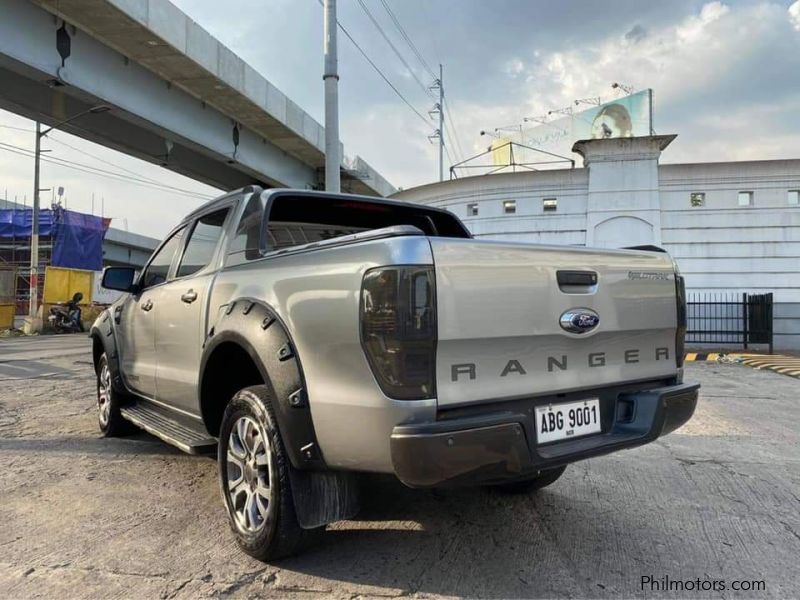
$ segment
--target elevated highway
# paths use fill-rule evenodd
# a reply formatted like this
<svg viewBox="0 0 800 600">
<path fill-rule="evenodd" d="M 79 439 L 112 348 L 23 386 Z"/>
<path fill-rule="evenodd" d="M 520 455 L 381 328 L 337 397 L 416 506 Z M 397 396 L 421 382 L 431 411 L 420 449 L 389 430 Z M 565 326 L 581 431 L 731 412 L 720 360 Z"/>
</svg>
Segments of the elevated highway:
<svg viewBox="0 0 800 600">
<path fill-rule="evenodd" d="M 274 187 L 318 188 L 324 180 L 324 128 L 246 63 L 167 0 L 0 0 L 0 108 L 52 125 L 101 104 L 113 109 L 99 114 L 86 114 L 60 127 L 64 130 L 226 190 L 253 183 Z M 342 191 L 387 197 L 396 190 L 360 157 L 342 161 Z"/>
</svg>

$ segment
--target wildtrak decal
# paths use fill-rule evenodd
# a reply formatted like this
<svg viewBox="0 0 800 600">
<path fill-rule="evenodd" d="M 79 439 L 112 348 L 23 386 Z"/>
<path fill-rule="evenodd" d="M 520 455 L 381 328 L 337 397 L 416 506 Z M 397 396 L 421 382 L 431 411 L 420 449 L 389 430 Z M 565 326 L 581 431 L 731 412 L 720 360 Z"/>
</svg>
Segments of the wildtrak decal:
<svg viewBox="0 0 800 600">
<path fill-rule="evenodd" d="M 628 279 L 633 280 L 639 280 L 668 281 L 673 278 L 673 274 L 666 272 L 655 272 L 633 271 L 628 271 Z"/>
<path fill-rule="evenodd" d="M 523 376 L 528 374 L 529 370 L 534 370 L 538 366 L 538 370 L 545 370 L 551 372 L 558 370 L 565 371 L 571 369 L 568 354 L 558 356 L 548 356 L 544 365 L 536 365 L 525 364 L 516 358 L 508 360 L 498 375 L 504 377 L 518 375 Z M 477 380 L 478 371 L 476 363 L 460 363 L 451 365 L 451 381 L 456 382 L 463 378 L 463 380 Z M 607 352 L 593 352 L 586 355 L 585 362 L 582 366 L 592 368 L 606 367 L 608 361 Z M 628 349 L 623 351 L 620 357 L 625 364 L 634 364 L 639 363 L 642 357 L 642 351 L 638 349 Z M 670 352 L 668 347 L 659 347 L 654 350 L 655 361 L 670 360 Z"/>
</svg>

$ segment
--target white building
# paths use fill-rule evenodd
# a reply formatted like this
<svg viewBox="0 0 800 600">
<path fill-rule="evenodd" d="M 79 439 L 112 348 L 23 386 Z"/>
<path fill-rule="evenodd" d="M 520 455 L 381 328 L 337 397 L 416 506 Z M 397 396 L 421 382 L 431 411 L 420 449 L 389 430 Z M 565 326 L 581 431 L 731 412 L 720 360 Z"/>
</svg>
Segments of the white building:
<svg viewBox="0 0 800 600">
<path fill-rule="evenodd" d="M 800 348 L 800 159 L 782 160 L 659 165 L 660 155 L 676 135 L 579 141 L 572 149 L 584 157 L 584 168 L 521 172 L 467 177 L 399 191 L 393 198 L 424 203 L 448 209 L 460 217 L 476 237 L 504 240 L 619 248 L 650 243 L 664 248 L 677 260 L 690 292 L 718 293 L 774 293 L 775 341 L 776 348 Z"/>
</svg>

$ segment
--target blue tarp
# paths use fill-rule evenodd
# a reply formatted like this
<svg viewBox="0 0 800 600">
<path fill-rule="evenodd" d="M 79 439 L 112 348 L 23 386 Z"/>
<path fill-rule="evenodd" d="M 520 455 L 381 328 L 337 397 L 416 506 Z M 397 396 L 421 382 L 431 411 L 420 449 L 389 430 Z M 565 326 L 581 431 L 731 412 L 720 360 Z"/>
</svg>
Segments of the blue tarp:
<svg viewBox="0 0 800 600">
<path fill-rule="evenodd" d="M 32 219 L 32 209 L 4 209 L 0 211 L 0 238 L 27 238 L 31 237 Z M 39 231 L 40 235 L 45 236 L 51 235 L 53 211 L 48 209 L 40 210 L 40 224 Z"/>
<path fill-rule="evenodd" d="M 102 242 L 111 220 L 95 216 L 66 210 L 59 206 L 54 206 L 52 210 L 40 210 L 40 218 L 39 235 L 53 237 L 52 266 L 67 268 L 91 270 L 97 271 L 102 269 Z M 30 237 L 31 233 L 32 209 L 8 209 L 0 211 L 0 238 L 21 238 Z"/>
</svg>

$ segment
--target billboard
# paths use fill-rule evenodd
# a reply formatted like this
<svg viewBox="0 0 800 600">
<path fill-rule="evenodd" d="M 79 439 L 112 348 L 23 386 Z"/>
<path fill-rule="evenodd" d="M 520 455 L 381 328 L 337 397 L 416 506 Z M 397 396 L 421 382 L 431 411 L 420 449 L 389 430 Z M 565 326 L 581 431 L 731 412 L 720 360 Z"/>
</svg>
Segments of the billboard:
<svg viewBox="0 0 800 600">
<path fill-rule="evenodd" d="M 521 141 L 523 145 L 544 150 L 567 157 L 572 157 L 571 147 L 577 140 L 646 136 L 652 133 L 652 90 L 648 89 L 621 98 L 610 100 L 584 110 L 573 112 L 557 119 L 549 120 L 521 131 Z M 532 155 L 525 158 L 535 160 Z"/>
</svg>

